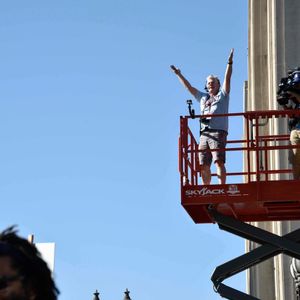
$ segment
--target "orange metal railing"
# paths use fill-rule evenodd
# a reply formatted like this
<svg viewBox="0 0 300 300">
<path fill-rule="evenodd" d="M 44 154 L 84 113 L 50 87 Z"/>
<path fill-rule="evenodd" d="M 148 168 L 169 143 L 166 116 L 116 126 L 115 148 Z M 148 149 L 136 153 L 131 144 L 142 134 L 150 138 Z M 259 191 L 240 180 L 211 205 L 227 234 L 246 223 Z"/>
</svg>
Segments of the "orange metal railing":
<svg viewBox="0 0 300 300">
<path fill-rule="evenodd" d="M 270 167 L 270 152 L 276 150 L 282 152 L 282 151 L 298 147 L 289 145 L 289 134 L 269 134 L 270 130 L 265 130 L 273 119 L 281 119 L 287 121 L 290 116 L 300 116 L 300 111 L 290 110 L 283 111 L 254 111 L 242 113 L 235 113 L 212 115 L 206 115 L 205 117 L 221 117 L 228 116 L 229 118 L 238 117 L 243 119 L 244 129 L 243 138 L 239 140 L 232 140 L 228 139 L 226 149 L 221 149 L 227 152 L 238 151 L 242 151 L 245 164 L 244 170 L 236 172 L 228 172 L 226 176 L 243 176 L 246 182 L 275 180 L 269 175 L 276 174 L 290 174 L 292 169 L 274 169 L 274 166 Z M 181 177 L 181 185 L 183 186 L 187 184 L 194 185 L 200 184 L 199 180 L 200 174 L 198 143 L 189 126 L 189 122 L 202 119 L 205 116 L 196 115 L 195 117 L 185 116 L 180 118 L 179 158 L 179 169 Z M 227 164 L 232 163 L 228 160 Z M 216 174 L 211 175 L 216 177 Z"/>
</svg>

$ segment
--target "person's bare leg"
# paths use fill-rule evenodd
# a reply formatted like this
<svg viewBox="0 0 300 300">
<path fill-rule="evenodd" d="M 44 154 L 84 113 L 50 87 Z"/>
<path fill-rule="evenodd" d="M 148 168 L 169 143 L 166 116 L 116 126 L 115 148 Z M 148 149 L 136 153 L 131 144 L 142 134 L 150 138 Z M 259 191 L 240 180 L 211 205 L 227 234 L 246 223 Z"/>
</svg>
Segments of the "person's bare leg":
<svg viewBox="0 0 300 300">
<path fill-rule="evenodd" d="M 298 153 L 296 153 L 293 159 L 292 170 L 293 168 L 293 178 L 296 180 L 300 179 L 300 152 L 298 151 Z M 300 150 L 300 149 L 295 149 L 298 150 Z M 294 148 L 293 150 L 295 150 Z"/>
<path fill-rule="evenodd" d="M 226 182 L 226 169 L 224 164 L 223 161 L 219 160 L 218 159 L 215 163 L 216 165 L 218 181 L 219 181 L 219 184 L 225 184 Z"/>
<path fill-rule="evenodd" d="M 300 173 L 299 166 L 295 165 L 293 165 L 293 179 L 297 180 L 300 179 Z"/>
<path fill-rule="evenodd" d="M 201 168 L 201 174 L 203 185 L 210 185 L 211 179 L 211 173 L 210 166 L 206 165 L 202 165 Z"/>
<path fill-rule="evenodd" d="M 300 149 L 298 148 L 294 148 L 292 149 L 293 155 L 292 162 L 293 176 L 295 180 L 300 179 Z M 295 129 L 291 131 L 290 137 L 291 145 L 300 145 L 300 130 L 297 130 Z"/>
</svg>

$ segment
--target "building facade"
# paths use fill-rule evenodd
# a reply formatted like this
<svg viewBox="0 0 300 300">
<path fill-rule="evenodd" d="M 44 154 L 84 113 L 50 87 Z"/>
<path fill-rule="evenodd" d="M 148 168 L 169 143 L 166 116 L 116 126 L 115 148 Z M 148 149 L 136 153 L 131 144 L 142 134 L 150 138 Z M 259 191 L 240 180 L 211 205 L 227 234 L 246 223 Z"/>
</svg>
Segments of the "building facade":
<svg viewBox="0 0 300 300">
<path fill-rule="evenodd" d="M 286 72 L 290 69 L 300 66 L 300 0 L 249 0 L 249 19 L 248 81 L 245 86 L 245 111 L 260 110 L 267 110 L 280 109 L 276 100 L 276 93 L 280 79 L 286 76 Z M 247 275 L 247 292 L 256 297 L 263 300 L 296 300 L 295 293 L 294 283 L 290 273 L 290 266 L 291 258 L 284 255 L 278 255 L 248 270 Z M 300 222 L 255 222 L 254 225 L 279 235 L 283 235 L 300 226 Z M 272 152 L 268 163 L 278 169 L 283 169 L 290 168 L 287 151 L 283 155 L 274 151 Z M 262 129 L 267 133 L 274 134 L 284 134 L 288 133 L 287 123 L 279 120 L 275 120 Z M 247 241 L 246 246 L 247 250 L 253 249 L 257 246 L 255 243 Z M 286 178 L 291 175 L 277 174 L 273 174 L 274 179 L 284 177 Z"/>
</svg>

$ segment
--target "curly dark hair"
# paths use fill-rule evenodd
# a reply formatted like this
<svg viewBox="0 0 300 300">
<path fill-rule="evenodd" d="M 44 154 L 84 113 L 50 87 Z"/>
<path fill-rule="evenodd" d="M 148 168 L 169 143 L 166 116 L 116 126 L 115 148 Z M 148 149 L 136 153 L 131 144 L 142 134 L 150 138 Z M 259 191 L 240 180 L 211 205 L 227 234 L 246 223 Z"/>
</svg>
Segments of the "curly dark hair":
<svg viewBox="0 0 300 300">
<path fill-rule="evenodd" d="M 30 286 L 36 296 L 34 300 L 56 300 L 59 292 L 52 277 L 52 275 L 45 261 L 41 257 L 40 253 L 35 246 L 36 245 L 30 243 L 25 239 L 18 236 L 15 226 L 12 226 L 0 233 L 0 256 L 8 256 L 12 259 L 13 265 L 22 277 L 24 286 Z"/>
</svg>

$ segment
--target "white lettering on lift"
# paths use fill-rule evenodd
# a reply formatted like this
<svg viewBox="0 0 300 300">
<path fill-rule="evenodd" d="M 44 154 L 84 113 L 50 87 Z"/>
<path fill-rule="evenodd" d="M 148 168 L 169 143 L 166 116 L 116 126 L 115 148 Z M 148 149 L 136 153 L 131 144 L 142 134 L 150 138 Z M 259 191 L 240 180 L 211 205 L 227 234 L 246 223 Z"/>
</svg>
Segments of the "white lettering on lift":
<svg viewBox="0 0 300 300">
<path fill-rule="evenodd" d="M 227 193 L 231 195 L 233 195 L 240 194 L 240 190 L 239 192 L 237 185 L 229 185 Z"/>
<path fill-rule="evenodd" d="M 220 195 L 225 194 L 224 189 L 209 189 L 205 187 L 200 190 L 186 190 L 186 196 L 198 196 L 215 195 Z"/>
</svg>

